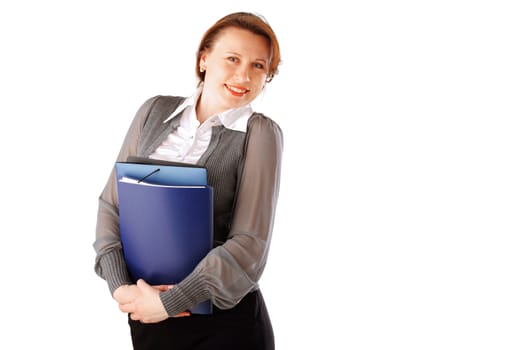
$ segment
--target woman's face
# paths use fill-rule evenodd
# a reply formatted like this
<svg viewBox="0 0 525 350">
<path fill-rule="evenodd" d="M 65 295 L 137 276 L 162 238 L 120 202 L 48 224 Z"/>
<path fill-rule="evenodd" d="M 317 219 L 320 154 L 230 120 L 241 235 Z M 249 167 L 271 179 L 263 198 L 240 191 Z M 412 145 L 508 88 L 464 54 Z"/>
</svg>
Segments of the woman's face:
<svg viewBox="0 0 525 350">
<path fill-rule="evenodd" d="M 202 54 L 200 61 L 200 67 L 206 71 L 201 99 L 201 103 L 205 103 L 208 109 L 219 113 L 229 109 L 243 106 L 254 100 L 262 90 L 266 82 L 270 60 L 270 46 L 266 38 L 246 30 L 233 27 L 229 27 L 223 30 L 218 36 L 212 47 Z"/>
</svg>

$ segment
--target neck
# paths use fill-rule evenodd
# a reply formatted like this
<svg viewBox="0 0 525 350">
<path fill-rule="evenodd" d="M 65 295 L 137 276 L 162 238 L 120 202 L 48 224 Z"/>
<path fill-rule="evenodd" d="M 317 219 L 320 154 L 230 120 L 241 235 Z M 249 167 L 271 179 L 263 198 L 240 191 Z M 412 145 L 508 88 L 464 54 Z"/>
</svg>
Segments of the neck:
<svg viewBox="0 0 525 350">
<path fill-rule="evenodd" d="M 200 97 L 199 99 L 196 106 L 196 112 L 197 120 L 202 124 L 209 118 L 213 115 L 213 112 L 208 108 L 206 108 L 206 104 L 202 103 L 202 99 Z"/>
<path fill-rule="evenodd" d="M 210 100 L 208 99 L 206 93 L 204 88 L 198 98 L 196 106 L 196 112 L 197 120 L 202 124 L 209 118 L 214 115 L 220 113 L 220 111 L 217 111 L 217 108 L 211 108 L 212 104 L 208 101 Z"/>
<path fill-rule="evenodd" d="M 196 108 L 196 112 L 197 120 L 202 124 L 209 118 L 213 116 L 217 115 L 231 108 L 228 107 L 216 102 L 215 100 L 206 93 L 206 89 L 203 89 L 197 101 Z"/>
</svg>

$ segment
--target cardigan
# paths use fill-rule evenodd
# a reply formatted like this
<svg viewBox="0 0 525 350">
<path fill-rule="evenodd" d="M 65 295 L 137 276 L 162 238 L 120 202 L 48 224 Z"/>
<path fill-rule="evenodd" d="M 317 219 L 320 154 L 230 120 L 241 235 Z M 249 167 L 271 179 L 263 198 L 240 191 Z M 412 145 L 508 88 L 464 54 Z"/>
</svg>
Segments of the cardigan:
<svg viewBox="0 0 525 350">
<path fill-rule="evenodd" d="M 228 129 L 221 125 L 213 127 L 209 146 L 197 163 L 208 168 L 208 181 L 214 191 L 214 236 L 215 246 L 187 277 L 171 289 L 159 295 L 168 315 L 173 316 L 207 299 L 211 299 L 214 305 L 222 309 L 232 308 L 248 293 L 257 289 L 268 256 L 279 189 L 283 142 L 281 129 L 273 120 L 260 113 L 253 113 L 249 120 L 246 133 Z M 98 275 L 106 280 L 111 293 L 121 285 L 132 283 L 126 268 L 120 241 L 115 169 L 113 169 L 100 196 L 95 241 L 93 245 L 96 251 L 95 270 Z M 156 96 L 147 100 L 139 109 L 129 128 L 116 161 L 124 161 L 130 156 L 149 156 L 180 123 L 180 114 L 165 124 L 164 119 L 183 101 L 183 97 L 167 96 Z"/>
</svg>

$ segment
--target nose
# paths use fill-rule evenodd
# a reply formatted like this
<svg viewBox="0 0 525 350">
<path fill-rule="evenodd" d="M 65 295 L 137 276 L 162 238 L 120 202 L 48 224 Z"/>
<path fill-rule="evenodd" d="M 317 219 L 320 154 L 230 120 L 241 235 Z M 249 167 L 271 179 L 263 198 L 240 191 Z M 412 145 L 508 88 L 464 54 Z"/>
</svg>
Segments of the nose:
<svg viewBox="0 0 525 350">
<path fill-rule="evenodd" d="M 235 73 L 235 77 L 237 81 L 242 82 L 248 82 L 251 80 L 250 73 L 250 67 L 246 65 L 239 65 L 236 70 Z"/>
</svg>

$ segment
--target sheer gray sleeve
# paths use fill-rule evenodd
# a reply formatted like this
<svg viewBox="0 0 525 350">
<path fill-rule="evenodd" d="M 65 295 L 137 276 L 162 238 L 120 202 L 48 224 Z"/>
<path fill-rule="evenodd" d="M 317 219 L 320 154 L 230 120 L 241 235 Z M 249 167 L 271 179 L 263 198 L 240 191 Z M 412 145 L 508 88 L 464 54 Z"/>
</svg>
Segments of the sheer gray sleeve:
<svg viewBox="0 0 525 350">
<path fill-rule="evenodd" d="M 274 121 L 261 115 L 253 115 L 248 126 L 246 151 L 239 186 L 231 229 L 227 241 L 222 245 L 213 249 L 198 265 L 190 275 L 169 291 L 161 293 L 161 299 L 168 313 L 172 316 L 210 297 L 217 307 L 224 309 L 232 308 L 248 293 L 258 288 L 258 281 L 262 274 L 266 263 L 270 244 L 279 190 L 283 142 L 282 131 Z"/>
<path fill-rule="evenodd" d="M 96 252 L 95 267 L 96 273 L 107 281 L 111 293 L 121 285 L 132 283 L 126 268 L 123 256 L 120 237 L 118 206 L 118 201 L 115 169 L 113 169 L 103 190 L 99 197 L 99 201 L 96 230 L 96 238 L 93 246 Z M 138 110 L 128 130 L 116 161 L 125 161 L 129 155 L 136 155 L 141 130 L 146 119 L 154 103 L 158 97 L 153 97 L 145 102 Z"/>
</svg>

